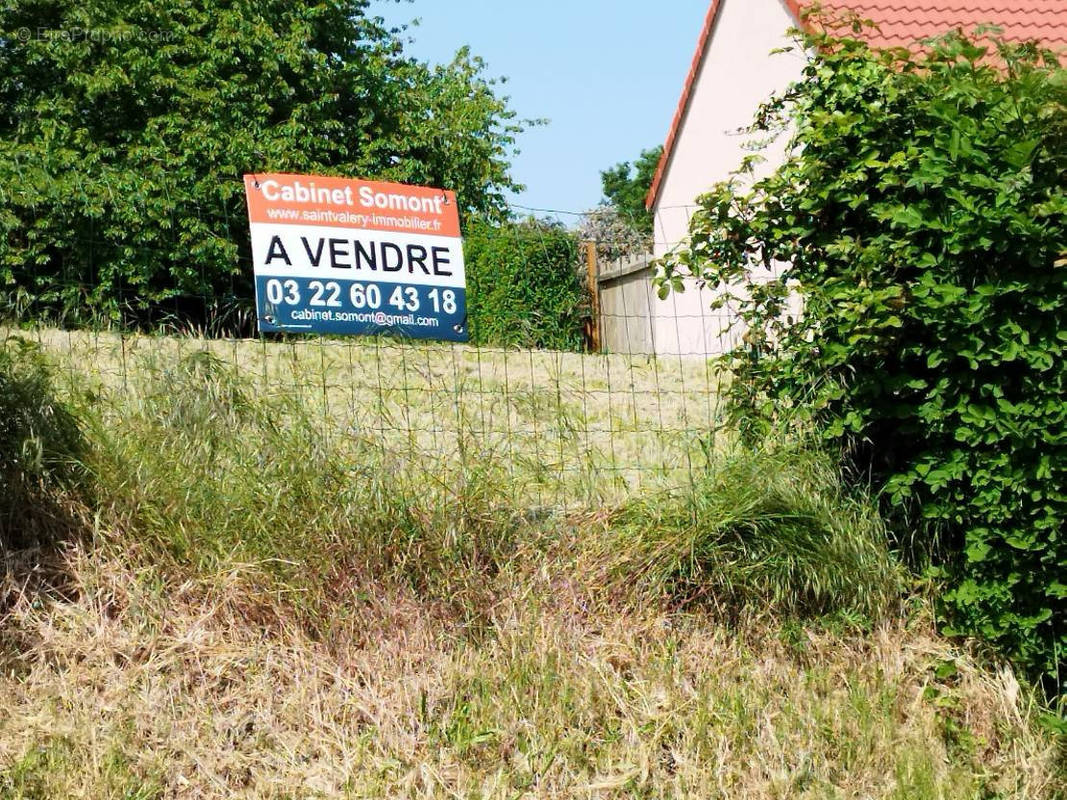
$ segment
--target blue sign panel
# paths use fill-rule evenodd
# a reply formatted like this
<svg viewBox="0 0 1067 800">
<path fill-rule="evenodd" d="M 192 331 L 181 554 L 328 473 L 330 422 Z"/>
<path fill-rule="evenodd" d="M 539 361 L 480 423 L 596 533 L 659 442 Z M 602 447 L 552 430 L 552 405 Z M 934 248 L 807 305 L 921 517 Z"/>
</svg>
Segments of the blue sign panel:
<svg viewBox="0 0 1067 800">
<path fill-rule="evenodd" d="M 437 339 L 451 341 L 466 341 L 466 289 L 384 282 L 278 276 L 272 277 L 258 276 L 256 280 L 257 306 L 260 310 L 260 329 L 266 331 L 293 332 L 310 332 L 334 335 L 369 335 L 393 333 L 403 337 Z"/>
</svg>

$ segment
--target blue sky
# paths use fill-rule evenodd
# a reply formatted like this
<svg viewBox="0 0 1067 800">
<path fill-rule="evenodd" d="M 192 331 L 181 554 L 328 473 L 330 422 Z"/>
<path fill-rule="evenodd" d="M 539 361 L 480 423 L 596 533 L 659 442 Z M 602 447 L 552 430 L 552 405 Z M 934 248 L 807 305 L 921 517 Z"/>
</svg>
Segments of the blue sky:
<svg viewBox="0 0 1067 800">
<path fill-rule="evenodd" d="M 709 0 L 663 0 L 656 4 L 635 0 L 424 0 L 397 3 L 390 0 L 374 0 L 372 10 L 396 25 L 420 18 L 420 25 L 409 29 L 409 52 L 423 60 L 445 62 L 464 44 L 488 63 L 490 76 L 509 78 L 500 91 L 511 97 L 511 106 L 524 118 L 549 118 L 549 125 L 528 130 L 519 140 L 520 155 L 514 160 L 514 176 L 528 189 L 514 201 L 525 206 L 578 212 L 596 205 L 601 197 L 599 171 L 620 161 L 633 161 L 641 150 L 663 142 L 685 79 Z"/>
</svg>

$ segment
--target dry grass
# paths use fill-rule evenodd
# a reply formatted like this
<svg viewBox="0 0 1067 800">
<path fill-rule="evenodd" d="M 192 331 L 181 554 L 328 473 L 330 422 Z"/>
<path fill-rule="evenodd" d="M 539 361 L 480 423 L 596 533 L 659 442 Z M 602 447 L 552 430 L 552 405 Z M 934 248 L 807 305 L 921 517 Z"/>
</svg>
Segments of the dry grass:
<svg viewBox="0 0 1067 800">
<path fill-rule="evenodd" d="M 212 343 L 41 332 L 42 340 L 63 371 L 87 432 L 92 491 L 63 501 L 83 534 L 46 570 L 28 554 L 6 554 L 0 581 L 0 798 L 378 797 L 557 798 L 1063 798 L 1064 776 L 1055 742 L 1037 730 L 1032 696 L 1008 670 L 936 635 L 926 600 L 908 600 L 877 515 L 866 500 L 847 494 L 820 463 L 784 450 L 760 454 L 700 445 L 715 412 L 691 362 L 668 378 L 666 364 L 553 354 L 490 353 L 434 346 L 385 351 L 384 345 Z M 674 431 L 656 427 L 654 409 L 672 403 Z M 401 358 L 400 387 L 378 387 Z M 690 468 L 685 459 L 699 455 L 714 463 Z M 632 376 L 621 393 L 615 374 Z"/>
<path fill-rule="evenodd" d="M 886 623 L 868 635 L 840 635 L 816 628 L 779 629 L 743 622 L 727 627 L 706 614 L 672 615 L 661 609 L 589 612 L 586 598 L 551 574 L 504 577 L 488 634 L 471 635 L 439 608 L 383 586 L 364 585 L 355 589 L 328 645 L 311 639 L 288 619 L 285 605 L 255 591 L 255 569 L 236 566 L 224 573 L 175 586 L 100 549 L 73 550 L 69 557 L 77 599 L 46 601 L 28 594 L 18 601 L 4 626 L 23 648 L 0 678 L 0 795 L 11 798 L 397 797 L 1051 798 L 1057 787 L 1052 745 L 1032 731 L 1029 700 L 1007 669 L 989 671 L 935 635 L 924 612 Z M 939 683 L 933 670 L 951 660 L 957 676 Z"/>
<path fill-rule="evenodd" d="M 686 484 L 705 463 L 719 419 L 718 389 L 722 378 L 709 362 L 696 359 L 588 355 L 547 351 L 512 351 L 441 344 L 399 343 L 387 339 L 312 340 L 276 343 L 249 340 L 231 341 L 40 330 L 32 334 L 60 366 L 60 372 L 74 387 L 142 394 L 147 381 L 187 355 L 206 351 L 235 368 L 260 398 L 295 397 L 329 429 L 370 437 L 384 450 L 408 460 L 464 462 L 472 457 L 459 443 L 500 454 L 525 496 L 515 499 L 539 504 L 622 499 L 637 490 Z"/>
</svg>

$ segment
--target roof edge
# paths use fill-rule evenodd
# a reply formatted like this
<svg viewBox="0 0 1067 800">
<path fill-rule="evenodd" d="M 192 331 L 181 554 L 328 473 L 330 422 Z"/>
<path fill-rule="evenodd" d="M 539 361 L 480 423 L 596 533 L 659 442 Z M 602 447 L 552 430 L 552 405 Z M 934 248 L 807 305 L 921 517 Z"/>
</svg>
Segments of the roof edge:
<svg viewBox="0 0 1067 800">
<path fill-rule="evenodd" d="M 652 210 L 658 200 L 663 181 L 674 152 L 676 141 L 685 117 L 687 116 L 694 88 L 715 30 L 719 15 L 725 0 L 712 0 L 700 36 L 691 66 L 685 82 L 681 96 L 665 142 L 663 151 L 645 202 L 646 208 Z M 799 0 L 782 0 L 790 13 L 801 24 L 801 5 Z"/>
</svg>

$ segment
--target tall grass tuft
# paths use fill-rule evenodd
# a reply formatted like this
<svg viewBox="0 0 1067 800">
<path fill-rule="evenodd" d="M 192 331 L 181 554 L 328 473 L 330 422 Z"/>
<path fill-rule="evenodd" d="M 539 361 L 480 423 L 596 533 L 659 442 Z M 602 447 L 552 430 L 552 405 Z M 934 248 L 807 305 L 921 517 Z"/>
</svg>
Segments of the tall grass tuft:
<svg viewBox="0 0 1067 800">
<path fill-rule="evenodd" d="M 858 621 L 877 619 L 891 609 L 905 590 L 904 572 L 889 548 L 887 532 L 872 502 L 847 493 L 830 463 L 819 454 L 799 449 L 770 448 L 762 451 L 736 450 L 719 456 L 691 491 L 645 498 L 626 504 L 613 518 L 599 546 L 598 561 L 610 584 L 632 596 L 661 598 L 678 605 L 705 603 L 733 612 L 766 610 L 804 617 L 838 615 Z"/>
<path fill-rule="evenodd" d="M 32 342 L 16 337 L 10 337 L 0 343 L 0 551 L 27 549 L 50 544 L 70 534 L 72 523 L 61 496 L 78 486 L 82 475 L 81 461 L 85 451 L 85 442 L 74 413 L 54 392 L 51 372 L 42 353 Z"/>
</svg>

